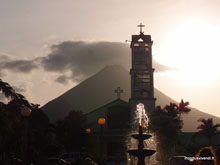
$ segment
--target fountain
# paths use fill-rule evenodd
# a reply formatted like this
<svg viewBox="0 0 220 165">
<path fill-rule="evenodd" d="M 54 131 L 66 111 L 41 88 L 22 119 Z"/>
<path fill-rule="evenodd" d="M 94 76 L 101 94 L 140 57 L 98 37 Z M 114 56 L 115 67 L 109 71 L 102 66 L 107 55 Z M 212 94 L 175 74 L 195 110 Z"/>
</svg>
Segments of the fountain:
<svg viewBox="0 0 220 165">
<path fill-rule="evenodd" d="M 137 105 L 136 113 L 137 115 L 139 126 L 139 132 L 140 133 L 131 135 L 134 138 L 138 140 L 138 149 L 131 149 L 126 151 L 130 154 L 130 155 L 138 157 L 138 161 L 137 165 L 145 165 L 145 157 L 148 157 L 154 154 L 157 151 L 150 149 L 144 149 L 144 140 L 148 139 L 152 137 L 152 135 L 148 134 L 143 134 L 143 127 L 145 127 L 148 121 L 147 115 L 145 113 L 144 105 L 140 103 L 140 104 Z"/>
</svg>

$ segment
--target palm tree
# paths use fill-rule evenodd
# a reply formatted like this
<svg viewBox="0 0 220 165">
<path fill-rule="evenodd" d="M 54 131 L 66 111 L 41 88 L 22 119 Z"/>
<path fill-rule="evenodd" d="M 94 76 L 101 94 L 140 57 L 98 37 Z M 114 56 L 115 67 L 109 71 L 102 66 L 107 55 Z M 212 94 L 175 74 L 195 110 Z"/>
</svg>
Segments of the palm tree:
<svg viewBox="0 0 220 165">
<path fill-rule="evenodd" d="M 16 118 L 20 116 L 20 111 L 22 106 L 25 106 L 31 109 L 32 109 L 33 105 L 34 104 L 30 104 L 22 94 L 16 93 L 14 89 L 6 82 L 2 81 L 2 79 L 0 79 L 0 93 L 1 91 L 8 100 L 9 98 L 9 102 L 6 104 L 0 101 L 0 121 L 4 121 L 9 127 L 9 125 L 13 125 L 16 120 Z"/>
<path fill-rule="evenodd" d="M 219 132 L 218 127 L 220 127 L 220 124 L 215 124 L 214 125 L 213 120 L 212 118 L 208 118 L 207 120 L 203 118 L 202 118 L 198 120 L 198 122 L 202 122 L 202 124 L 197 127 L 198 131 L 194 136 L 195 137 L 199 135 L 204 135 L 208 138 L 209 142 L 209 145 L 211 145 L 211 143 L 212 137 L 218 134 L 220 134 L 220 130 Z"/>
<path fill-rule="evenodd" d="M 13 88 L 7 83 L 3 81 L 0 79 L 0 91 L 4 94 L 6 98 L 17 99 L 19 97 L 15 92 Z"/>
<path fill-rule="evenodd" d="M 24 96 L 18 93 L 16 93 L 14 89 L 6 82 L 2 81 L 2 79 L 0 79 L 0 92 L 8 99 L 8 103 L 4 103 L 0 101 L 0 131 L 1 133 L 0 138 L 1 144 L 5 144 L 0 147 L 0 156 L 8 147 L 8 149 L 11 153 L 14 149 L 10 148 L 13 147 L 14 148 L 17 142 L 20 138 L 22 126 L 22 122 L 21 110 L 22 106 L 25 106 L 31 109 L 32 109 L 33 105 L 28 102 Z M 12 142 L 3 140 L 6 139 L 10 139 L 11 141 Z"/>
<path fill-rule="evenodd" d="M 180 118 L 182 113 L 183 115 L 185 113 L 186 114 L 190 112 L 192 110 L 187 107 L 189 104 L 189 102 L 184 102 L 182 98 L 181 101 L 181 103 L 180 101 L 178 108 L 179 116 Z"/>
<path fill-rule="evenodd" d="M 14 89 L 6 82 L 5 82 L 0 79 L 0 92 L 2 92 L 6 98 L 8 98 L 9 103 L 4 103 L 0 101 L 0 156 L 7 151 L 9 151 L 5 154 L 9 156 L 13 153 L 15 153 L 15 156 L 21 156 L 24 142 L 21 137 L 24 136 L 25 121 L 21 114 L 21 107 L 25 106 L 32 110 L 29 120 L 29 149 L 36 150 L 35 153 L 39 153 L 45 156 L 47 147 L 55 142 L 51 142 L 53 138 L 52 137 L 53 130 L 52 126 L 49 122 L 49 120 L 42 110 L 39 109 L 39 105 L 30 103 L 26 99 L 22 94 L 16 93 Z M 0 164 L 2 163 L 0 159 Z M 33 154 L 34 152 L 30 153 Z"/>
<path fill-rule="evenodd" d="M 30 104 L 22 94 L 16 93 L 14 89 L 6 82 L 2 81 L 2 79 L 0 79 L 0 92 L 2 92 L 5 96 L 7 98 L 11 100 L 11 101 L 15 100 L 14 101 L 16 100 L 18 104 L 19 103 L 22 104 L 30 108 L 31 105 Z"/>
</svg>

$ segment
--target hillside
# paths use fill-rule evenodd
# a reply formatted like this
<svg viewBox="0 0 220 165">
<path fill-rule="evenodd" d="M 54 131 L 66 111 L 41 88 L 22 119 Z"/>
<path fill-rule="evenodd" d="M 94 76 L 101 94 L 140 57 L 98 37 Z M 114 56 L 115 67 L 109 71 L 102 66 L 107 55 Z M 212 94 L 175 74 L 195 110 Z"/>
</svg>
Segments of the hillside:
<svg viewBox="0 0 220 165">
<path fill-rule="evenodd" d="M 116 99 L 116 95 L 113 91 L 119 86 L 125 91 L 121 95 L 121 99 L 128 101 L 130 97 L 130 77 L 129 72 L 122 67 L 117 65 L 108 66 L 103 69 L 99 72 L 84 81 L 53 100 L 44 105 L 42 108 L 49 117 L 52 123 L 59 119 L 63 119 L 67 115 L 69 111 L 74 110 L 81 110 L 85 113 L 91 112 L 93 110 L 112 101 Z M 190 132 L 195 131 L 199 123 L 196 121 L 200 118 L 213 118 L 215 122 L 220 123 L 220 118 L 214 116 L 200 111 L 194 108 L 191 108 L 191 112 L 187 115 L 183 115 L 184 123 L 183 131 Z M 155 98 L 157 98 L 156 105 L 164 106 L 165 105 L 175 101 L 160 91 L 155 88 Z"/>
</svg>

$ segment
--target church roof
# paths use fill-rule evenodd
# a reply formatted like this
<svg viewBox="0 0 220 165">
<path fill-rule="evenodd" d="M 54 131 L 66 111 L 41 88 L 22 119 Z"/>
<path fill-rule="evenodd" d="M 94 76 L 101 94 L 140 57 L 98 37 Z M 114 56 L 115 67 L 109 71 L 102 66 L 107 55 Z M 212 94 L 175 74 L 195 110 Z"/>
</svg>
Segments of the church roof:
<svg viewBox="0 0 220 165">
<path fill-rule="evenodd" d="M 100 127 L 97 123 L 98 119 L 101 118 L 105 118 L 106 120 L 106 124 L 102 127 L 105 128 L 105 133 L 106 131 L 108 132 L 114 130 L 113 132 L 115 132 L 112 134 L 118 134 L 117 131 L 123 124 L 119 123 L 122 122 L 126 125 L 126 121 L 130 121 L 129 116 L 130 118 L 130 108 L 129 103 L 125 101 L 120 99 L 117 99 L 96 109 L 86 114 L 87 116 L 87 123 L 94 133 L 100 131 Z M 115 124 L 121 125 L 116 128 L 118 129 L 113 129 L 110 127 L 114 127 Z M 109 116 L 110 114 L 111 116 L 111 117 Z M 118 120 L 119 119 L 121 120 Z"/>
<path fill-rule="evenodd" d="M 142 41 L 148 43 L 152 43 L 151 36 L 149 35 L 145 35 L 142 33 L 138 34 L 140 35 L 132 35 L 132 42 L 138 42 L 139 38 L 140 39 L 144 40 Z"/>
<path fill-rule="evenodd" d="M 116 105 L 120 105 L 120 104 L 125 106 L 130 107 L 128 102 L 125 101 L 119 98 L 120 99 L 117 99 L 111 102 L 101 106 L 93 110 L 86 114 L 89 115 L 90 115 L 90 114 L 100 110 L 101 109 Z"/>
</svg>

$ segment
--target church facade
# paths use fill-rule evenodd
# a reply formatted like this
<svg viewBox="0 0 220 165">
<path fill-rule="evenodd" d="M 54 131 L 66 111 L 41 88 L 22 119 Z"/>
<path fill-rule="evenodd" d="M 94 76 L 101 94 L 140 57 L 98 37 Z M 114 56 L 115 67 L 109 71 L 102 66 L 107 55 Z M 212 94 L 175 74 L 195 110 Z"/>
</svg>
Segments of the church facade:
<svg viewBox="0 0 220 165">
<path fill-rule="evenodd" d="M 132 40 L 130 45 L 132 58 L 131 65 L 130 73 L 131 79 L 131 95 L 129 103 L 124 101 L 120 99 L 120 94 L 124 91 L 118 87 L 115 91 L 117 94 L 117 99 L 99 108 L 98 108 L 87 114 L 87 123 L 91 129 L 91 141 L 90 146 L 93 150 L 91 152 L 98 157 L 102 154 L 99 152 L 103 152 L 104 159 L 109 159 L 117 160 L 118 158 L 122 159 L 126 159 L 126 141 L 127 136 L 131 129 L 131 126 L 136 108 L 139 103 L 143 104 L 147 112 L 150 113 L 154 110 L 155 106 L 154 89 L 153 76 L 154 70 L 152 66 L 152 46 L 153 42 L 150 35 L 145 35 L 141 28 L 145 26 L 141 24 L 137 26 L 140 27 L 140 34 L 136 35 L 132 35 Z M 97 122 L 99 118 L 105 118 L 106 122 L 103 126 L 99 126 Z M 101 131 L 103 134 L 103 139 L 101 139 Z"/>
<path fill-rule="evenodd" d="M 126 159 L 126 139 L 130 129 L 130 104 L 124 101 L 119 98 L 117 98 L 117 99 L 87 114 L 87 123 L 91 130 L 91 133 L 88 135 L 90 140 L 89 143 L 90 153 L 93 153 L 94 158 L 95 157 L 100 157 L 101 154 L 103 154 L 103 158 L 106 160 L 122 161 Z M 103 126 L 98 125 L 98 120 L 99 118 L 103 118 L 107 121 L 106 122 Z M 103 135 L 103 137 L 101 137 L 101 136 L 101 131 Z"/>
<path fill-rule="evenodd" d="M 145 35 L 141 28 L 145 26 L 140 23 L 140 34 L 136 35 L 132 35 L 132 39 L 130 43 L 131 53 L 132 58 L 131 63 L 130 75 L 131 79 L 131 96 L 129 102 L 124 101 L 120 99 L 120 95 L 123 91 L 118 86 L 115 92 L 117 95 L 117 99 L 94 110 L 87 114 L 87 124 L 91 130 L 90 137 L 90 142 L 87 146 L 91 149 L 90 151 L 94 157 L 100 157 L 103 153 L 103 159 L 108 161 L 119 162 L 125 162 L 126 158 L 126 143 L 128 136 L 131 131 L 136 109 L 139 104 L 143 104 L 147 114 L 150 115 L 154 111 L 155 107 L 156 98 L 154 98 L 154 69 L 152 65 L 152 46 L 153 42 L 150 35 Z M 180 134 L 181 142 L 184 144 L 190 143 L 194 132 L 184 132 Z M 202 137 L 197 139 L 197 144 L 203 146 L 207 145 L 206 139 Z M 213 145 L 220 145 L 219 136 L 213 137 Z M 98 125 L 98 118 L 105 118 L 106 122 L 103 126 Z M 104 136 L 102 138 L 101 132 Z"/>
</svg>

